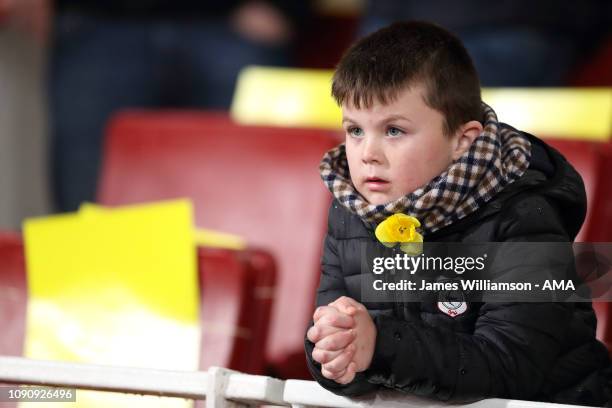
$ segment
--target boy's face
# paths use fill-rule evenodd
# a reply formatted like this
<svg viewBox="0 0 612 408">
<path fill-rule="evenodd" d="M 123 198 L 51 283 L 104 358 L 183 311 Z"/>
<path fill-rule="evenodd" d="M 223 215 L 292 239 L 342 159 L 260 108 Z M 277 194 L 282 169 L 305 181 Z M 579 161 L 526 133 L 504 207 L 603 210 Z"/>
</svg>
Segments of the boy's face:
<svg viewBox="0 0 612 408">
<path fill-rule="evenodd" d="M 357 190 L 369 203 L 377 205 L 393 201 L 419 188 L 447 169 L 456 157 L 460 156 L 458 145 L 459 132 L 450 137 L 443 134 L 444 118 L 442 114 L 426 105 L 423 98 L 423 86 L 412 86 L 401 91 L 396 99 L 384 105 L 377 101 L 369 108 L 356 109 L 352 104 L 342 104 L 343 125 L 346 135 L 346 153 L 352 181 Z"/>
</svg>

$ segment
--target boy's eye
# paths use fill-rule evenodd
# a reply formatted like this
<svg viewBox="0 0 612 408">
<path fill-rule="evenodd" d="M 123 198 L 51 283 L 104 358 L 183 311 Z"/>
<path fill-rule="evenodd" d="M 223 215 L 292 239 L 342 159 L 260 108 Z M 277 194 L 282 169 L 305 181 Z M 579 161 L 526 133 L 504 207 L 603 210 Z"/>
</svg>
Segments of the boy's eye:
<svg viewBox="0 0 612 408">
<path fill-rule="evenodd" d="M 387 134 L 392 137 L 396 137 L 402 135 L 403 133 L 404 132 L 395 127 L 391 127 L 387 130 Z"/>
<path fill-rule="evenodd" d="M 353 127 L 348 129 L 348 133 L 352 136 L 357 137 L 362 137 L 364 133 L 362 129 L 357 127 Z"/>
</svg>

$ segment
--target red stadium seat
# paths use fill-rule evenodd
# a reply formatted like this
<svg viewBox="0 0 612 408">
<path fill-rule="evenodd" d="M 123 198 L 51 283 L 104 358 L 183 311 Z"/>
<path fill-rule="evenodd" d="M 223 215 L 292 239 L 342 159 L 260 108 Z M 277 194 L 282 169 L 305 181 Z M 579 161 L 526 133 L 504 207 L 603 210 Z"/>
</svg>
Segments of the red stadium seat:
<svg viewBox="0 0 612 408">
<path fill-rule="evenodd" d="M 25 329 L 27 302 L 27 287 L 23 246 L 21 237 L 18 233 L 6 232 L 0 232 L 0 322 L 2 322 L 2 332 L 0 336 L 0 356 L 22 356 L 25 339 Z M 18 407 L 17 403 L 3 402 L 0 406 L 7 408 Z M 0 386 L 7 385 L 0 382 Z"/>
<path fill-rule="evenodd" d="M 21 356 L 23 352 L 25 333 L 25 327 L 27 304 L 27 289 L 24 253 L 21 237 L 18 233 L 0 232 L 0 322 L 2 322 L 2 335 L 0 335 L 0 355 L 11 356 Z"/>
<path fill-rule="evenodd" d="M 201 302 L 200 318 L 202 327 L 200 370 L 205 370 L 212 366 L 221 366 L 253 374 L 263 374 L 265 367 L 264 354 L 259 351 L 265 348 L 272 298 L 266 295 L 274 288 L 275 266 L 272 257 L 266 252 L 254 250 L 240 251 L 211 248 L 199 248 L 198 252 Z"/>
<path fill-rule="evenodd" d="M 552 139 L 545 140 L 562 153 L 581 175 L 584 181 L 587 194 L 588 207 L 586 220 L 576 240 L 584 242 L 612 242 L 612 184 L 608 176 L 612 173 L 612 144 L 574 140 Z M 592 302 L 598 318 L 597 337 L 606 344 L 612 356 L 612 306 L 610 302 Z"/>
<path fill-rule="evenodd" d="M 265 346 L 266 335 L 253 339 L 253 334 L 262 331 L 265 335 L 269 319 L 271 298 L 264 295 L 274 287 L 275 267 L 272 257 L 265 252 L 253 250 L 238 251 L 226 249 L 198 248 L 198 267 L 201 298 L 200 309 L 200 321 L 202 329 L 200 361 L 199 368 L 204 370 L 213 365 L 226 367 L 244 372 L 259 374 L 263 373 L 265 360 L 263 354 L 258 352 Z M 19 234 L 0 233 L 0 318 L 2 322 L 2 335 L 0 335 L 0 355 L 9 356 L 22 356 L 25 337 L 25 328 L 27 300 L 26 269 L 22 239 Z M 254 302 L 259 302 L 258 313 L 255 317 L 252 310 Z"/>
<path fill-rule="evenodd" d="M 584 223 L 575 241 L 594 241 L 593 235 L 600 234 L 600 222 L 595 220 L 594 210 L 596 205 L 597 194 L 597 190 L 604 176 L 601 172 L 605 157 L 601 153 L 601 143 L 576 140 L 554 139 L 546 139 L 546 142 L 559 151 L 576 169 L 580 174 L 583 179 L 585 185 L 587 196 L 587 215 Z"/>
<path fill-rule="evenodd" d="M 272 315 L 270 336 L 265 355 L 270 366 L 268 373 L 287 378 L 308 378 L 303 351 L 303 335 L 314 307 L 314 297 L 319 275 L 321 249 L 326 225 L 327 212 L 331 197 L 318 176 L 318 165 L 324 152 L 338 143 L 337 134 L 328 131 L 271 127 L 243 126 L 231 122 L 227 117 L 207 113 L 145 112 L 121 113 L 111 121 L 107 135 L 98 201 L 106 205 L 116 205 L 189 196 L 194 201 L 197 225 L 243 236 L 252 245 L 270 251 L 278 262 L 278 279 Z"/>
</svg>

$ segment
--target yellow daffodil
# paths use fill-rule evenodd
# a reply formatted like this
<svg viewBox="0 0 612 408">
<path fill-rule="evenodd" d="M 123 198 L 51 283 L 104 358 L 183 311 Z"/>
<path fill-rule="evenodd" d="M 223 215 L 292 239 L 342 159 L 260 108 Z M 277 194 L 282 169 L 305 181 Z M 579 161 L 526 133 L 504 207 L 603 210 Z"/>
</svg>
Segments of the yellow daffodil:
<svg viewBox="0 0 612 408">
<path fill-rule="evenodd" d="M 389 217 L 379 224 L 375 231 L 376 238 L 384 245 L 388 247 L 393 247 L 400 242 L 400 249 L 410 255 L 419 255 L 422 251 L 423 236 L 415 230 L 422 225 L 416 218 L 402 213 L 398 213 Z"/>
</svg>

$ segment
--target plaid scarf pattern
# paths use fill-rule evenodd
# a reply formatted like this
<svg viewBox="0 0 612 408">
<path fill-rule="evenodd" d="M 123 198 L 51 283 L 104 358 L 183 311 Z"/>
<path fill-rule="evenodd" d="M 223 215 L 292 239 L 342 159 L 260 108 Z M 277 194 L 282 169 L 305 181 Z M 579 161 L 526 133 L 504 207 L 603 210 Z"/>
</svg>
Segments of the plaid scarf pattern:
<svg viewBox="0 0 612 408">
<path fill-rule="evenodd" d="M 483 103 L 484 117 L 482 133 L 475 139 L 470 148 L 445 171 L 420 188 L 394 201 L 380 205 L 369 204 L 352 184 L 344 143 L 326 152 L 320 164 L 320 175 L 326 186 L 340 203 L 367 223 L 374 226 L 395 213 L 403 213 L 416 217 L 421 223 L 421 232 L 425 235 L 458 221 L 484 205 L 506 186 L 521 177 L 528 167 L 531 154 L 531 145 L 527 138 L 518 132 L 506 127 L 501 127 L 492 108 Z"/>
</svg>

